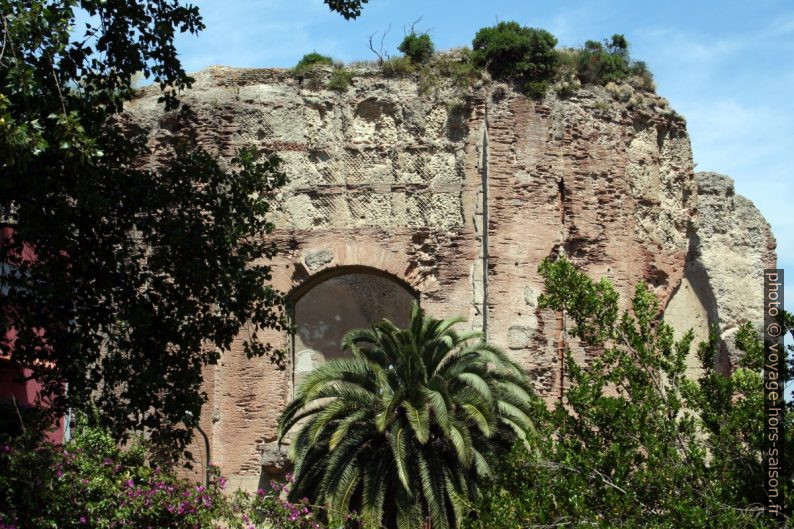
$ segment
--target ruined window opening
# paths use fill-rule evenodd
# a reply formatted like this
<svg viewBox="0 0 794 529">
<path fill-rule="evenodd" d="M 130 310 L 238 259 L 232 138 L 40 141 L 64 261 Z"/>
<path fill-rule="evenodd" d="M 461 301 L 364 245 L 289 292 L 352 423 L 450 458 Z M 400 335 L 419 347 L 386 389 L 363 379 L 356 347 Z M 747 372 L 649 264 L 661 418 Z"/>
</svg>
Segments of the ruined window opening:
<svg viewBox="0 0 794 529">
<path fill-rule="evenodd" d="M 351 329 L 367 327 L 385 317 L 399 327 L 407 327 L 411 302 L 417 300 L 417 295 L 407 284 L 388 274 L 362 267 L 332 271 L 302 286 L 290 296 L 291 314 L 296 332 L 292 339 L 293 391 L 308 372 L 329 359 L 349 357 L 350 353 L 341 349 L 341 342 L 345 333 Z"/>
</svg>

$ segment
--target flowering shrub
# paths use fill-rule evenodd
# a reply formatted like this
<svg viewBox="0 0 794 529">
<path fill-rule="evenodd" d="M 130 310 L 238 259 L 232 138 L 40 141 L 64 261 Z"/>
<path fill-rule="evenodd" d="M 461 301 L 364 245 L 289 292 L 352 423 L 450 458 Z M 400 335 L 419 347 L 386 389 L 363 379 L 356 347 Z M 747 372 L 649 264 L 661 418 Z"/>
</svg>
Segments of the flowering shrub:
<svg viewBox="0 0 794 529">
<path fill-rule="evenodd" d="M 251 494 L 241 491 L 235 493 L 230 503 L 232 516 L 228 517 L 229 521 L 238 520 L 242 521 L 241 529 L 254 529 L 260 526 L 266 526 L 275 528 L 306 529 L 320 529 L 322 526 L 315 516 L 305 499 L 297 503 L 292 503 L 285 499 L 288 492 L 289 483 L 281 483 L 271 482 L 270 490 L 259 489 L 256 494 Z M 288 481 L 292 481 L 291 476 L 287 475 Z"/>
<path fill-rule="evenodd" d="M 173 472 L 147 464 L 145 445 L 139 444 L 121 451 L 106 431 L 82 425 L 74 440 L 62 446 L 56 446 L 42 440 L 40 435 L 27 432 L 13 438 L 6 436 L 0 443 L 0 529 L 56 528 L 61 529 L 114 529 L 133 528 L 206 529 L 224 527 L 231 529 L 323 529 L 320 521 L 305 502 L 292 503 L 284 500 L 287 484 L 272 483 L 270 489 L 251 494 L 240 491 L 228 496 L 224 494 L 226 480 L 216 473 L 207 486 L 180 479 Z"/>
</svg>

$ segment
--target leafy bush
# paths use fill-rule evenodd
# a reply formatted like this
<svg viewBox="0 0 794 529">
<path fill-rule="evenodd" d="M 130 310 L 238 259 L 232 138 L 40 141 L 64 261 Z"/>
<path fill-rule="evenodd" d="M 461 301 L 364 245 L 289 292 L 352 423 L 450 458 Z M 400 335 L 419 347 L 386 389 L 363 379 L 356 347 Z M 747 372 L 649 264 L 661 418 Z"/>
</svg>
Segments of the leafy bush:
<svg viewBox="0 0 794 529">
<path fill-rule="evenodd" d="M 426 63 L 433 55 L 434 51 L 434 46 L 430 36 L 426 33 L 419 34 L 412 32 L 406 36 L 398 47 L 399 51 L 405 54 L 413 63 L 418 64 Z"/>
<path fill-rule="evenodd" d="M 559 96 L 563 97 L 567 97 L 573 94 L 582 85 L 577 75 L 577 69 L 579 53 L 577 50 L 567 48 L 556 51 L 557 57 L 557 67 L 555 75 L 555 88 Z"/>
<path fill-rule="evenodd" d="M 126 450 L 119 450 L 109 432 L 82 423 L 78 428 L 74 439 L 63 446 L 57 446 L 45 441 L 33 430 L 27 429 L 22 435 L 11 437 L 5 434 L 0 442 L 0 529 L 38 529 L 48 527 L 63 529 L 98 529 L 130 527 L 158 527 L 176 529 L 211 529 L 221 525 L 230 529 L 252 529 L 270 527 L 285 529 L 319 529 L 320 525 L 304 500 L 292 503 L 282 499 L 288 484 L 272 484 L 270 490 L 251 494 L 239 491 L 230 497 L 224 496 L 225 479 L 215 473 L 208 485 L 200 485 L 178 478 L 174 472 L 148 464 L 146 445 L 139 443 Z"/>
<path fill-rule="evenodd" d="M 532 99 L 541 99 L 546 92 L 548 88 L 548 81 L 527 81 L 523 86 L 523 94 Z"/>
<path fill-rule="evenodd" d="M 497 79 L 514 79 L 526 81 L 545 82 L 552 78 L 558 60 L 554 51 L 557 41 L 555 37 L 545 30 L 519 26 L 518 22 L 501 22 L 495 26 L 480 29 L 473 40 L 473 59 L 475 64 L 485 68 Z"/>
<path fill-rule="evenodd" d="M 577 73 L 582 83 L 604 84 L 625 79 L 633 75 L 639 76 L 643 81 L 643 86 L 649 90 L 653 88 L 653 79 L 645 63 L 641 61 L 632 61 L 629 54 L 629 44 L 622 34 L 615 34 L 609 40 L 605 39 L 603 43 L 591 40 L 586 41 L 579 53 L 577 68 Z"/>
<path fill-rule="evenodd" d="M 221 519 L 227 523 L 230 529 L 321 529 L 323 526 L 317 518 L 314 507 L 309 505 L 307 499 L 303 498 L 293 503 L 286 499 L 289 494 L 294 479 L 291 475 L 287 474 L 287 483 L 271 482 L 269 489 L 260 489 L 254 494 L 239 490 L 235 492 L 227 502 Z M 355 524 L 359 518 L 353 514 L 344 517 L 345 527 Z"/>
<path fill-rule="evenodd" d="M 647 64 L 643 61 L 633 61 L 631 69 L 632 75 L 636 77 L 639 81 L 637 88 L 650 92 L 654 92 L 656 88 L 652 73 L 649 71 Z"/>
<path fill-rule="evenodd" d="M 327 88 L 334 91 L 343 92 L 347 90 L 351 83 L 353 75 L 351 71 L 339 65 L 332 70 L 329 80 L 327 84 Z"/>
<path fill-rule="evenodd" d="M 303 56 L 295 66 L 292 71 L 297 75 L 303 74 L 319 66 L 329 66 L 333 65 L 333 61 L 331 57 L 314 52 L 312 52 Z"/>
<path fill-rule="evenodd" d="M 215 508 L 222 497 L 218 483 L 207 488 L 180 481 L 171 474 L 145 465 L 145 451 L 140 444 L 127 451 L 118 450 L 113 439 L 106 432 L 82 427 L 76 439 L 63 447 L 55 446 L 30 433 L 4 443 L 0 457 L 0 526 L 30 529 L 43 527 L 74 528 L 112 527 L 127 524 L 137 527 L 151 526 L 180 528 L 205 527 L 210 525 L 216 516 Z"/>
<path fill-rule="evenodd" d="M 604 352 L 584 367 L 576 363 L 569 351 L 567 361 L 571 381 L 565 397 L 544 419 L 539 453 L 529 454 L 519 445 L 496 472 L 497 478 L 479 506 L 478 515 L 467 522 L 469 528 L 565 527 L 700 528 L 772 528 L 783 522 L 765 514 L 764 471 L 761 457 L 764 433 L 763 376 L 763 347 L 748 323 L 737 333 L 737 346 L 745 353 L 733 374 L 726 377 L 714 370 L 714 356 L 719 348 L 716 337 L 698 349 L 704 372 L 696 382 L 685 377 L 685 361 L 693 339 L 692 332 L 675 341 L 672 329 L 659 319 L 658 299 L 643 283 L 637 286 L 630 309 L 619 318 L 617 293 L 608 281 L 594 282 L 563 259 L 556 262 L 546 261 L 539 267 L 547 290 L 538 303 L 543 307 L 566 312 L 574 324 L 570 334 Z M 794 421 L 788 414 L 784 459 L 794 457 Z M 781 479 L 789 517 L 793 498 L 791 473 Z"/>
</svg>

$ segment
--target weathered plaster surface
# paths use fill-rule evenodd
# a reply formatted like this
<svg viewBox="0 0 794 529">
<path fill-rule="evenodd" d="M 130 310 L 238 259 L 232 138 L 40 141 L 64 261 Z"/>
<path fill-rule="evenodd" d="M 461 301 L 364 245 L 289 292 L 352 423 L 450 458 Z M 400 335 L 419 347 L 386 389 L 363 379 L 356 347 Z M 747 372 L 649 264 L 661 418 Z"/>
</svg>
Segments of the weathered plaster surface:
<svg viewBox="0 0 794 529">
<path fill-rule="evenodd" d="M 639 280 L 649 283 L 668 307 L 668 318 L 679 328 L 695 326 L 701 337 L 708 322 L 718 320 L 726 337 L 743 318 L 754 322 L 761 313 L 745 310 L 758 289 L 759 270 L 774 262 L 774 241 L 767 225 L 748 201 L 736 196 L 723 177 L 695 175 L 685 121 L 655 94 L 637 93 L 628 85 L 584 88 L 563 100 L 550 91 L 543 101 L 531 101 L 504 85 L 484 82 L 464 90 L 444 80 L 424 94 L 414 79 L 388 79 L 370 70 L 356 70 L 352 86 L 342 94 L 300 82 L 282 70 L 215 68 L 197 73 L 195 88 L 186 96 L 196 114 L 192 121 L 180 123 L 160 111 L 154 91 L 146 90 L 129 108 L 134 118 L 152 128 L 151 143 L 156 148 L 178 129 L 189 130 L 200 145 L 227 158 L 245 144 L 278 153 L 290 180 L 277 199 L 274 240 L 281 251 L 273 263 L 273 284 L 281 290 L 303 294 L 317 277 L 337 271 L 373 272 L 390 276 L 417 294 L 423 307 L 436 316 L 464 315 L 472 327 L 482 329 L 529 371 L 540 393 L 551 398 L 559 393 L 560 377 L 557 349 L 560 327 L 556 315 L 536 306 L 542 283 L 536 269 L 543 257 L 564 254 L 595 277 L 609 276 L 625 299 Z M 293 366 L 279 372 L 265 360 L 248 360 L 237 341 L 218 366 L 207 370 L 208 402 L 202 418 L 212 436 L 213 460 L 241 486 L 256 487 L 263 462 L 271 466 L 281 458 L 275 445 L 277 417 L 293 392 Z M 266 337 L 277 345 L 289 346 L 288 337 L 272 333 Z M 588 353 L 576 347 L 575 356 L 584 361 Z"/>
<path fill-rule="evenodd" d="M 673 318 L 681 318 L 676 297 L 692 297 L 690 302 L 680 304 L 682 310 L 697 310 L 703 314 L 708 324 L 700 327 L 700 338 L 708 337 L 708 325 L 715 325 L 721 340 L 721 354 L 718 361 L 723 371 L 728 372 L 736 362 L 739 353 L 734 346 L 735 334 L 741 324 L 749 321 L 759 328 L 763 321 L 763 269 L 776 267 L 776 243 L 768 223 L 751 201 L 735 193 L 733 180 L 725 175 L 705 172 L 695 174 L 699 202 L 696 228 L 690 239 L 690 250 L 687 258 L 685 276 L 692 293 L 682 287 L 671 302 L 676 302 L 676 307 L 668 307 L 668 315 Z"/>
</svg>

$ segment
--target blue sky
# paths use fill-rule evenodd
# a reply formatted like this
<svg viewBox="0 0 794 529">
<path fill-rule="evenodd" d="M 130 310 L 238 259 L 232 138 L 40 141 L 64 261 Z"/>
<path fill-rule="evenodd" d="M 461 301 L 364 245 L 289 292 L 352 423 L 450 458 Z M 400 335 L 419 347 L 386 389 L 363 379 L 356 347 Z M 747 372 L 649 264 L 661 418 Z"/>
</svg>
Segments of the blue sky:
<svg viewBox="0 0 794 529">
<path fill-rule="evenodd" d="M 794 308 L 794 222 L 794 152 L 794 4 L 790 0 L 653 2 L 618 1 L 463 1 L 370 0 L 358 21 L 347 21 L 332 12 L 319 0 L 197 0 L 208 28 L 198 36 L 180 36 L 177 46 L 189 72 L 213 65 L 260 67 L 292 67 L 304 53 L 317 51 L 346 62 L 374 58 L 367 45 L 368 35 L 392 27 L 384 44 L 393 55 L 405 28 L 421 16 L 417 29 L 429 31 L 440 50 L 469 44 L 478 29 L 504 19 L 550 30 L 563 46 L 577 46 L 587 39 L 603 39 L 617 32 L 627 35 L 633 57 L 647 62 L 655 76 L 658 93 L 671 101 L 672 107 L 687 118 L 697 171 L 716 171 L 735 178 L 737 192 L 751 199 L 770 222 L 778 242 L 779 266 L 789 271 L 786 305 L 789 311 Z"/>
</svg>

